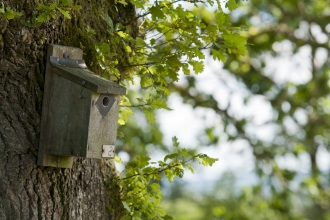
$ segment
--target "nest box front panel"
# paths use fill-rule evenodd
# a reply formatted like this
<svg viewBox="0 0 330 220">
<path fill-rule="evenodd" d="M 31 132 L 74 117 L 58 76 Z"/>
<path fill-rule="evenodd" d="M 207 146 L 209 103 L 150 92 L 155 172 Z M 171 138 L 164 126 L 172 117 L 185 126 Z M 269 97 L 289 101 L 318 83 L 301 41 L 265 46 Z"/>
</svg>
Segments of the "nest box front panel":
<svg viewBox="0 0 330 220">
<path fill-rule="evenodd" d="M 114 149 L 116 139 L 118 119 L 119 104 L 120 96 L 116 95 L 106 94 L 101 94 L 93 92 L 92 97 L 91 107 L 89 128 L 88 137 L 88 148 L 86 157 L 97 158 L 107 157 L 112 158 L 114 152 L 107 152 L 107 154 L 102 154 L 103 151 L 109 149 L 104 146 L 114 146 L 110 149 Z"/>
<path fill-rule="evenodd" d="M 83 157 L 86 156 L 87 146 L 88 132 L 90 113 L 90 105 L 92 97 L 92 93 L 91 91 L 56 74 L 53 74 L 51 85 L 52 90 L 50 95 L 49 106 L 49 111 L 47 114 L 48 118 L 47 133 L 48 138 L 46 138 L 47 142 L 47 152 L 51 154 L 60 155 L 67 155 Z"/>
</svg>

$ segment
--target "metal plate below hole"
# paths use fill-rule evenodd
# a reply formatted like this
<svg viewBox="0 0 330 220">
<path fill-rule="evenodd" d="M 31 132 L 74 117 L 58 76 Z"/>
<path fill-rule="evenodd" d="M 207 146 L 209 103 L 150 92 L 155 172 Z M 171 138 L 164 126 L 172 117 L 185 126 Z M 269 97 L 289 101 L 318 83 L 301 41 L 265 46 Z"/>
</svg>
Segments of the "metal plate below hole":
<svg viewBox="0 0 330 220">
<path fill-rule="evenodd" d="M 115 146 L 113 145 L 103 145 L 102 152 L 102 157 L 107 158 L 113 158 L 115 153 Z"/>
</svg>

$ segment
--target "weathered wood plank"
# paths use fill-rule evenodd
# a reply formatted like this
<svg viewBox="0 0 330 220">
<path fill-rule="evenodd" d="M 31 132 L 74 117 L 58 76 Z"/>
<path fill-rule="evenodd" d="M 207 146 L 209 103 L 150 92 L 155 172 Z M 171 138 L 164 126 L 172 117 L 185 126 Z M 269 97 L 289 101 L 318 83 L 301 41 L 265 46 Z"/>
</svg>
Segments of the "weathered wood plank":
<svg viewBox="0 0 330 220">
<path fill-rule="evenodd" d="M 52 77 L 51 87 L 52 87 L 50 98 L 48 117 L 49 125 L 46 135 L 47 139 L 46 143 L 47 153 L 58 155 L 62 155 L 82 157 L 86 157 L 88 132 L 92 91 L 89 90 L 60 76 L 54 74 Z"/>
<path fill-rule="evenodd" d="M 50 93 L 51 86 L 50 86 L 52 79 L 52 65 L 50 64 L 49 57 L 52 56 L 63 57 L 64 52 L 72 59 L 82 59 L 83 55 L 83 51 L 81 49 L 77 48 L 70 47 L 58 45 L 52 45 L 52 44 L 48 46 L 47 54 L 47 58 L 45 78 L 45 83 L 44 90 L 42 115 L 41 126 L 40 139 L 39 144 L 38 159 L 37 164 L 43 166 L 50 166 L 55 167 L 70 168 L 72 167 L 73 159 L 72 157 L 57 156 L 51 155 L 46 153 L 47 146 L 46 145 L 45 133 L 49 127 L 49 123 L 47 114 L 49 111 L 49 104 L 51 92 Z"/>
<path fill-rule="evenodd" d="M 116 141 L 117 132 L 118 118 L 118 112 L 119 108 L 120 96 L 115 96 L 115 100 L 116 100 L 108 114 L 104 118 L 101 114 L 97 108 L 96 102 L 101 94 L 93 93 L 92 100 L 91 108 L 90 121 L 88 135 L 88 146 L 87 157 L 96 158 L 102 158 L 102 145 L 115 145 Z"/>
</svg>

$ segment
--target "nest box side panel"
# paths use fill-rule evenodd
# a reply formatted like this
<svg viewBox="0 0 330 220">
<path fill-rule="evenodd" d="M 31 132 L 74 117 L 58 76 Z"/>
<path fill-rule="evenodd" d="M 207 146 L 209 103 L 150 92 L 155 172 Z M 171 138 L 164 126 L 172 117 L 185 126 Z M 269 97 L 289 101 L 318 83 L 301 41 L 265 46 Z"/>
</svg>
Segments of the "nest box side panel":
<svg viewBox="0 0 330 220">
<path fill-rule="evenodd" d="M 48 126 L 47 137 L 47 153 L 51 154 L 60 155 L 86 157 L 88 131 L 90 112 L 90 102 L 92 95 L 91 91 L 56 74 L 54 74 L 51 83 L 51 94 L 49 104 L 49 111 L 47 115 Z"/>
<path fill-rule="evenodd" d="M 120 96 L 115 96 L 114 94 L 115 101 L 112 106 L 110 110 L 105 117 L 102 115 L 96 105 L 96 103 L 101 94 L 93 92 L 92 98 L 91 109 L 89 129 L 88 136 L 88 149 L 86 157 L 95 158 L 102 158 L 102 145 L 115 145 L 116 141 L 117 132 L 118 116 Z"/>
</svg>

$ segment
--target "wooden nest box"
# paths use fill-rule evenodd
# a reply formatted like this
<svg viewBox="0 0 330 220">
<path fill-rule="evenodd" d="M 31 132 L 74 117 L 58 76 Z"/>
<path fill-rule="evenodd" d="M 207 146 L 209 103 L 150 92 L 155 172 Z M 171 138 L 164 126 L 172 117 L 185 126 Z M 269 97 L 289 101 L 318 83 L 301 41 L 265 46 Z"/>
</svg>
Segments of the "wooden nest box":
<svg viewBox="0 0 330 220">
<path fill-rule="evenodd" d="M 113 158 L 114 154 L 117 131 L 117 125 L 120 97 L 126 93 L 126 89 L 119 85 L 96 75 L 87 69 L 82 57 L 83 53 L 82 49 L 57 45 L 49 45 L 48 49 L 44 92 L 38 160 L 38 165 L 68 168 L 72 168 L 72 157 L 101 158 Z"/>
</svg>

